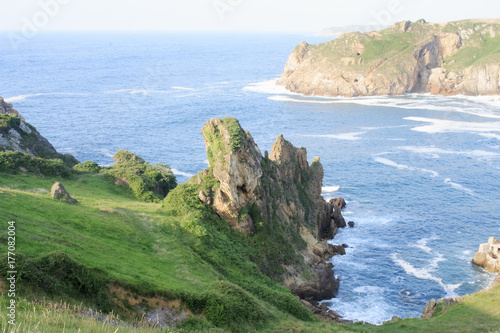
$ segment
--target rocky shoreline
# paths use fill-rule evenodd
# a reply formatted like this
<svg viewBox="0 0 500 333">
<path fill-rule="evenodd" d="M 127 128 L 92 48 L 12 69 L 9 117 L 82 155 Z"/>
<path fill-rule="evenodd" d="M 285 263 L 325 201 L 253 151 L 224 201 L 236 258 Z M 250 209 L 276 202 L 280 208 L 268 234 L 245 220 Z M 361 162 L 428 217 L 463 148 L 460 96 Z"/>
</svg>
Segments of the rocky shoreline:
<svg viewBox="0 0 500 333">
<path fill-rule="evenodd" d="M 490 236 L 488 243 L 481 244 L 472 261 L 473 263 L 486 269 L 488 272 L 500 274 L 500 241 Z M 431 299 L 425 306 L 422 313 L 421 318 L 426 319 L 432 317 L 438 305 L 442 305 L 441 311 L 445 312 L 448 307 L 458 303 L 462 303 L 469 295 L 459 296 L 453 298 L 441 298 L 436 301 L 435 299 Z M 478 292 L 487 292 L 487 291 L 499 285 L 500 285 L 500 276 L 499 274 L 490 286 Z"/>
<path fill-rule="evenodd" d="M 199 186 L 199 199 L 214 209 L 220 217 L 228 222 L 231 227 L 250 237 L 265 223 L 281 226 L 293 245 L 297 256 L 303 264 L 291 264 L 283 263 L 284 274 L 282 274 L 283 284 L 288 288 L 310 308 L 332 319 L 340 316 L 330 313 L 316 302 L 335 297 L 340 281 L 335 278 L 332 264 L 328 261 L 332 256 L 345 254 L 344 247 L 332 245 L 326 242 L 337 234 L 338 229 L 346 226 L 339 206 L 346 202 L 342 199 L 326 202 L 321 195 L 322 183 L 324 172 L 319 157 L 315 157 L 312 162 L 308 164 L 306 148 L 296 148 L 281 135 L 277 137 L 269 153 L 262 154 L 248 131 L 244 131 L 235 118 L 211 119 L 202 129 L 210 167 L 188 181 Z M 292 240 L 299 236 L 306 246 L 301 246 Z"/>
</svg>

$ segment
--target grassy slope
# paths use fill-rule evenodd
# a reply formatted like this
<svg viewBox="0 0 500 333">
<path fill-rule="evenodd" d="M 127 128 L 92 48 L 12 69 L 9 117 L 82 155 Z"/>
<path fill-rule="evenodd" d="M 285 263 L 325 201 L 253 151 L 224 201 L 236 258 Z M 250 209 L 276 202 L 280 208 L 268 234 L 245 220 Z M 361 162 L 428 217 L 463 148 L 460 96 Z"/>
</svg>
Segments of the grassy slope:
<svg viewBox="0 0 500 333">
<path fill-rule="evenodd" d="M 209 303 L 213 300 L 227 305 L 225 309 L 205 304 L 204 312 L 217 310 L 221 313 L 204 313 L 215 325 L 236 330 L 234 324 L 241 322 L 241 331 L 252 327 L 271 327 L 282 321 L 297 321 L 296 316 L 312 319 L 307 309 L 303 308 L 288 291 L 259 272 L 254 264 L 245 257 L 247 249 L 236 243 L 239 236 L 224 224 L 201 226 L 195 215 L 188 212 L 180 216 L 174 212 L 163 209 L 157 204 L 138 201 L 126 188 L 116 186 L 102 174 L 85 174 L 81 176 L 85 181 L 81 182 L 74 179 L 62 179 L 63 183 L 70 194 L 79 200 L 80 205 L 71 205 L 51 199 L 50 194 L 46 192 L 57 179 L 7 174 L 0 174 L 0 219 L 3 230 L 7 230 L 7 221 L 15 220 L 17 229 L 17 254 L 26 256 L 25 260 L 36 262 L 55 252 L 65 253 L 73 260 L 89 269 L 97 270 L 103 281 L 119 284 L 141 295 L 153 295 L 158 294 L 170 299 L 180 299 L 196 311 L 196 301 Z M 84 305 L 98 307 L 102 304 L 92 297 L 82 298 L 76 293 L 62 295 L 55 292 L 46 296 L 54 300 L 63 299 L 77 305 L 83 300 Z M 22 294 L 30 298 L 39 298 L 46 291 L 23 284 Z M 6 253 L 5 235 L 2 231 L 0 253 Z M 125 315 L 129 309 L 121 305 L 114 309 Z M 6 295 L 2 295 L 2 313 L 5 309 Z M 176 194 L 182 199 L 182 185 Z M 79 321 L 66 314 L 64 318 Z M 238 308 L 237 314 L 231 311 Z M 206 241 L 207 235 L 212 240 Z"/>
<path fill-rule="evenodd" d="M 222 315 L 242 325 L 232 326 L 223 318 L 207 313 L 199 319 L 205 327 L 211 327 L 214 321 L 221 327 L 229 327 L 230 331 L 249 330 L 253 327 L 264 332 L 316 332 L 381 330 L 386 331 L 421 331 L 426 330 L 453 331 L 456 325 L 459 331 L 495 331 L 495 327 L 500 328 L 499 308 L 485 306 L 500 302 L 500 286 L 492 292 L 469 297 L 465 302 L 427 321 L 411 319 L 379 327 L 360 325 L 340 326 L 316 321 L 296 319 L 301 310 L 293 307 L 295 300 L 287 291 L 260 273 L 252 262 L 245 259 L 248 249 L 237 244 L 238 236 L 225 226 L 209 220 L 213 218 L 207 215 L 205 227 L 197 223 L 196 208 L 191 215 L 189 205 L 176 212 L 160 208 L 160 204 L 139 202 L 126 188 L 116 186 L 101 174 L 83 174 L 84 183 L 73 179 L 64 179 L 63 183 L 72 196 L 79 200 L 80 204 L 75 206 L 51 199 L 49 194 L 39 189 L 48 190 L 56 179 L 0 173 L 0 219 L 3 231 L 8 220 L 15 220 L 17 228 L 17 252 L 34 261 L 57 251 L 65 253 L 78 263 L 88 268 L 99 270 L 107 282 L 114 282 L 135 291 L 140 295 L 158 294 L 170 299 L 181 298 L 188 294 L 202 299 L 209 292 L 215 293 L 219 302 L 237 307 L 238 313 L 228 313 L 228 309 L 219 309 Z M 18 323 L 23 324 L 21 331 L 27 331 L 36 325 L 44 332 L 76 331 L 78 327 L 87 332 L 114 332 L 116 328 L 75 314 L 70 308 L 56 309 L 46 306 L 23 301 L 18 310 Z M 45 294 L 40 290 L 30 288 L 21 292 L 29 298 L 39 298 L 42 294 L 56 301 L 62 299 L 72 304 L 95 306 L 92 298 L 82 298 L 77 294 Z M 187 185 L 180 185 L 171 200 L 185 200 Z M 0 304 L 2 319 L 0 333 L 6 326 L 3 316 L 7 299 L 3 293 Z M 2 230 L 0 253 L 5 254 L 5 234 Z M 115 310 L 126 316 L 128 309 L 120 305 Z M 238 297 L 227 302 L 230 293 Z M 127 328 L 121 327 L 118 332 L 128 332 Z M 244 314 L 247 306 L 253 314 Z M 212 324 L 202 318 L 212 318 Z M 478 317 L 482 327 L 478 326 L 477 319 L 469 320 Z M 210 214 L 199 209 L 202 214 Z"/>
</svg>

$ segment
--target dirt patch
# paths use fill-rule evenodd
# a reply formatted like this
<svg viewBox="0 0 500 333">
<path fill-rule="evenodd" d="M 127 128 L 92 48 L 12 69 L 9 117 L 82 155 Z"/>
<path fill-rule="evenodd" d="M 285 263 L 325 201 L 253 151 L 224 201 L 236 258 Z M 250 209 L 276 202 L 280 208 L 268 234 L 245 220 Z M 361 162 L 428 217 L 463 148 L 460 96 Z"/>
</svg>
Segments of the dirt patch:
<svg viewBox="0 0 500 333">
<path fill-rule="evenodd" d="M 2 280 L 0 280 L 0 294 L 3 294 L 6 290 L 6 286 L 4 281 Z"/>
<path fill-rule="evenodd" d="M 139 312 L 144 314 L 142 317 L 142 321 L 153 327 L 174 327 L 183 320 L 189 317 L 193 316 L 192 312 L 184 306 L 182 304 L 180 300 L 167 300 L 161 297 L 148 297 L 137 294 L 127 290 L 120 286 L 116 285 L 111 285 L 108 290 L 112 296 L 115 303 L 120 305 L 125 304 L 134 308 Z"/>
</svg>

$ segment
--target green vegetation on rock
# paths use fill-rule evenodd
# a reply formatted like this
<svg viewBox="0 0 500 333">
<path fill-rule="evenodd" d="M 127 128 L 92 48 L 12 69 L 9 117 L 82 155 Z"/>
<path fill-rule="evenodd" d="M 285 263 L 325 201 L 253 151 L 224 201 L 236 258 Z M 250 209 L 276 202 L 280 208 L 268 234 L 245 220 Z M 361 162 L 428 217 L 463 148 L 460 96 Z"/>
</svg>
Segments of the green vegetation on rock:
<svg viewBox="0 0 500 333">
<path fill-rule="evenodd" d="M 0 140 L 0 151 L 8 151 L 15 150 L 27 153 L 39 157 L 47 159 L 60 159 L 71 168 L 79 162 L 71 155 L 67 154 L 59 154 L 49 142 L 39 134 L 35 127 L 23 121 L 15 114 L 0 114 Z M 8 145 L 2 144 L 3 139 L 7 141 Z"/>
<path fill-rule="evenodd" d="M 500 93 L 499 83 L 500 39 L 500 20 L 495 19 L 453 21 L 445 24 L 433 24 L 421 19 L 415 22 L 405 21 L 396 23 L 391 27 L 383 30 L 364 33 L 358 32 L 346 33 L 331 41 L 315 45 L 310 45 L 304 42 L 295 47 L 289 58 L 278 84 L 283 85 L 291 91 L 308 95 L 343 96 L 347 97 L 385 95 L 399 95 L 407 93 L 426 93 L 448 95 L 496 95 Z"/>
<path fill-rule="evenodd" d="M 158 202 L 164 198 L 177 184 L 175 176 L 168 165 L 164 164 L 159 164 L 151 165 L 136 155 L 124 150 L 120 150 L 114 154 L 115 165 L 105 168 L 100 171 L 115 178 L 118 183 L 122 183 L 128 186 L 137 198 L 145 201 Z"/>
</svg>

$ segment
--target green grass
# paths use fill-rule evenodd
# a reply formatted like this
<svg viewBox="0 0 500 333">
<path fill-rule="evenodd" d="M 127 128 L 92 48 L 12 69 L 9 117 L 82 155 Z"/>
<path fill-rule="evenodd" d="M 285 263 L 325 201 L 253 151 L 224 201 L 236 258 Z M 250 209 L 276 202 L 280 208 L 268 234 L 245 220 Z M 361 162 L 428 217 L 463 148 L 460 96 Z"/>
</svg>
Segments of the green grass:
<svg viewBox="0 0 500 333">
<path fill-rule="evenodd" d="M 24 296 L 38 299 L 43 296 L 56 300 L 63 299 L 73 304 L 83 301 L 88 306 L 109 310 L 104 301 L 92 297 L 96 290 L 87 290 L 85 278 L 101 283 L 118 284 L 139 295 L 159 295 L 168 299 L 179 299 L 195 313 L 205 316 L 214 324 L 236 331 L 244 331 L 252 327 L 264 327 L 267 323 L 284 318 L 313 319 L 309 311 L 300 304 L 290 292 L 260 272 L 257 266 L 248 259 L 249 248 L 240 235 L 197 200 L 197 192 L 189 192 L 189 185 L 182 185 L 169 196 L 173 204 L 179 199 L 175 208 L 164 209 L 158 204 L 139 201 L 125 188 L 114 185 L 105 175 L 96 173 L 83 173 L 80 180 L 62 179 L 67 191 L 81 204 L 72 205 L 52 199 L 48 191 L 57 178 L 44 178 L 0 173 L 0 218 L 2 229 L 7 230 L 7 221 L 16 221 L 16 237 L 17 255 L 23 258 L 25 277 L 41 272 L 44 278 L 36 279 L 23 278 L 19 283 Z M 116 303 L 114 310 L 126 315 L 129 311 Z M 59 271 L 72 271 L 68 274 L 58 274 L 55 280 L 49 273 Z M 7 253 L 3 240 L 0 253 Z M 2 232 L 2 241 L 6 236 Z"/>
<path fill-rule="evenodd" d="M 431 318 L 425 320 L 415 319 L 407 319 L 377 327 L 371 327 L 374 332 L 465 332 L 500 332 L 500 285 L 486 292 L 482 292 L 466 297 L 463 303 L 456 304 L 450 307 L 445 307 L 438 305 L 434 314 Z"/>
<path fill-rule="evenodd" d="M 500 36 L 486 38 L 483 36 L 477 35 L 473 35 L 470 39 L 467 44 L 460 48 L 456 54 L 446 60 L 446 69 L 450 71 L 458 71 L 470 66 L 498 62 L 500 61 Z"/>
<path fill-rule="evenodd" d="M 109 316 L 136 326 L 142 314 L 122 297 L 110 291 L 110 285 L 122 286 L 133 298 L 152 297 L 179 301 L 194 314 L 176 329 L 161 331 L 219 331 L 215 326 L 230 332 L 258 331 L 265 332 L 310 332 L 425 331 L 427 327 L 436 331 L 495 331 L 495 327 L 500 327 L 500 310 L 493 305 L 500 303 L 500 290 L 498 286 L 493 292 L 471 296 L 463 303 L 439 313 L 428 321 L 412 319 L 377 327 L 368 325 L 343 325 L 320 322 L 287 290 L 262 272 L 268 263 L 259 262 L 263 255 L 282 256 L 279 260 L 292 260 L 279 244 L 288 239 L 274 241 L 269 235 L 287 235 L 290 231 L 280 229 L 274 224 L 264 224 L 254 237 L 246 237 L 233 230 L 210 209 L 197 199 L 197 185 L 181 184 L 168 195 L 163 205 L 140 201 L 126 188 L 117 186 L 102 173 L 84 173 L 68 178 L 41 178 L 31 175 L 0 173 L 0 226 L 7 231 L 7 221 L 16 221 L 16 251 L 21 279 L 18 280 L 19 302 L 17 323 L 21 325 L 17 332 L 30 332 L 35 326 L 42 332 L 115 332 L 117 327 L 80 314 L 86 306 L 103 312 L 105 316 L 111 309 L 114 314 Z M 51 199 L 48 190 L 55 181 L 62 181 L 69 193 L 81 203 L 74 205 Z M 0 296 L 1 332 L 10 332 L 4 320 L 6 311 L 7 297 L 5 293 Z M 120 326 L 118 332 L 133 332 L 160 331 L 150 327 L 129 328 Z M 4 271 L 6 247 L 6 233 L 1 232 L 0 252 Z M 248 207 L 242 214 L 254 214 L 252 207 Z"/>
</svg>

